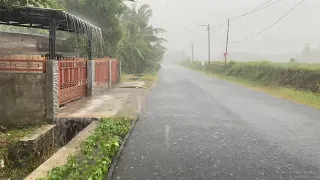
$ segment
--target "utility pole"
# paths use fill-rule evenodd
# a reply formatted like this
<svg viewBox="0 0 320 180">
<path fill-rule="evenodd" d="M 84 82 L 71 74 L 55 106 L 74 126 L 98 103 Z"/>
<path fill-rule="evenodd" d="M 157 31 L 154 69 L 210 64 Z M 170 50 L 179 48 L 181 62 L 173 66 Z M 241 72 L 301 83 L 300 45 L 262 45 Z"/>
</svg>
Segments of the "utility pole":
<svg viewBox="0 0 320 180">
<path fill-rule="evenodd" d="M 211 52 L 211 44 L 210 29 L 210 24 L 207 25 L 208 37 L 208 62 L 210 66 Z"/>
<path fill-rule="evenodd" d="M 228 53 L 228 49 L 229 37 L 229 27 L 230 23 L 228 18 L 227 23 L 228 27 L 227 28 L 227 34 L 226 47 L 225 56 L 224 54 L 225 62 L 225 69 L 226 67 Z"/>
<path fill-rule="evenodd" d="M 191 62 L 192 60 L 191 65 L 194 61 L 194 42 L 192 42 L 192 59 Z"/>
<path fill-rule="evenodd" d="M 208 63 L 210 66 L 210 62 L 211 56 L 210 58 L 211 54 L 211 46 L 210 48 L 211 44 L 210 31 L 210 24 L 206 24 L 208 25 L 199 25 L 202 26 L 206 26 L 207 27 L 208 35 Z"/>
<path fill-rule="evenodd" d="M 194 61 L 194 40 L 195 42 L 194 32 L 191 30 L 187 28 L 185 28 L 185 30 L 191 33 L 192 33 L 192 41 L 191 45 L 192 55 L 191 63 L 195 62 Z"/>
<path fill-rule="evenodd" d="M 185 59 L 184 51 L 182 51 L 182 61 L 186 60 Z"/>
</svg>

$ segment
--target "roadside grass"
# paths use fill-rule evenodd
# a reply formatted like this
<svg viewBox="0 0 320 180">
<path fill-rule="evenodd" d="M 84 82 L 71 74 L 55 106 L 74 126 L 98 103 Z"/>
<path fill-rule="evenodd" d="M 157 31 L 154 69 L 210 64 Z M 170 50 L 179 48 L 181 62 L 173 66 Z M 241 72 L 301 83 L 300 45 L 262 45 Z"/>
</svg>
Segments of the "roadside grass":
<svg viewBox="0 0 320 180">
<path fill-rule="evenodd" d="M 286 62 L 282 62 L 278 63 L 267 61 L 256 61 L 252 62 L 235 62 L 238 64 L 244 64 L 255 65 L 268 64 L 276 67 L 291 68 L 307 69 L 314 70 L 320 70 L 320 64 L 312 63 L 300 63 Z M 224 62 L 215 62 L 218 63 L 224 64 Z"/>
<path fill-rule="evenodd" d="M 126 82 L 135 81 L 130 78 L 130 75 L 123 73 L 121 75 L 121 80 L 122 82 Z"/>
<path fill-rule="evenodd" d="M 262 83 L 255 81 L 250 80 L 239 77 L 231 76 L 224 74 L 219 73 L 215 73 L 208 71 L 204 71 L 196 67 L 188 65 L 182 65 L 193 70 L 201 72 L 207 75 L 210 75 L 220 79 L 229 81 L 258 91 L 264 92 L 279 98 L 283 98 L 297 103 L 307 105 L 315 108 L 320 109 L 320 93 L 316 93 L 311 91 L 305 90 L 298 90 L 291 87 L 286 87 L 271 85 L 266 85 Z M 313 65 L 307 64 L 300 64 L 290 65 L 295 63 L 271 63 L 273 64 L 277 64 L 274 66 L 281 66 L 285 67 L 292 66 L 313 69 L 318 69 L 318 67 L 320 71 L 320 65 L 318 64 Z M 262 62 L 260 62 L 254 62 L 250 64 L 258 64 Z M 236 62 L 239 64 L 241 63 Z"/>
<path fill-rule="evenodd" d="M 104 179 L 108 172 L 110 166 L 114 157 L 117 153 L 122 143 L 122 139 L 126 136 L 130 129 L 131 124 L 134 119 L 130 117 L 122 116 L 116 116 L 118 117 L 102 118 L 99 123 L 93 134 L 81 143 L 81 151 L 77 155 L 69 157 L 67 164 L 63 166 L 55 168 L 50 172 L 49 172 L 47 177 L 41 178 L 43 180 L 50 180 L 73 179 L 81 179 L 100 180 Z"/>
<path fill-rule="evenodd" d="M 145 88 L 149 88 L 153 86 L 153 85 L 158 79 L 157 75 L 156 73 L 152 73 L 150 74 L 146 74 L 140 77 L 139 80 L 144 81 L 145 83 Z"/>
<path fill-rule="evenodd" d="M 8 148 L 12 145 L 13 145 L 22 138 L 27 135 L 28 135 L 37 129 L 39 127 L 27 127 L 25 128 L 21 128 L 9 129 L 8 131 L 4 132 L 0 132 L 0 161 L 2 160 L 4 163 L 5 167 L 0 167 L 1 171 L 0 172 L 0 179 L 4 178 L 8 179 L 9 178 L 13 179 L 16 177 L 22 177 L 30 173 L 30 169 L 26 167 L 24 168 L 15 168 L 11 167 L 8 157 Z"/>
<path fill-rule="evenodd" d="M 137 76 L 137 75 L 124 74 L 124 72 L 121 77 L 121 81 L 124 82 L 130 82 L 138 80 L 146 82 L 145 83 L 144 87 L 147 88 L 149 88 L 153 86 L 153 85 L 157 80 L 157 74 L 155 73 L 149 73 Z"/>
</svg>

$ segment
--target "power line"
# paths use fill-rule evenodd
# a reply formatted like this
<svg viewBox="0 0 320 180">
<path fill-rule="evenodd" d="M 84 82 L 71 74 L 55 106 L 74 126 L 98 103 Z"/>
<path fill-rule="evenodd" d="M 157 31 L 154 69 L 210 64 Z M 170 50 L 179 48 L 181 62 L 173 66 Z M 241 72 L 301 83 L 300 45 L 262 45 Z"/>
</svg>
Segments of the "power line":
<svg viewBox="0 0 320 180">
<path fill-rule="evenodd" d="M 247 15 L 261 10 L 273 5 L 283 0 L 279 0 L 270 4 L 268 4 L 268 3 L 274 0 L 268 0 L 268 1 L 262 4 L 248 12 L 244 14 L 231 18 L 228 19 L 231 20 L 235 20 Z M 213 28 L 220 28 L 228 24 L 225 22 L 223 23 L 212 25 Z"/>
<path fill-rule="evenodd" d="M 276 1 L 272 3 L 258 9 L 253 11 L 254 12 L 256 12 L 271 6 L 280 2 L 281 1 L 283 0 L 279 0 L 277 1 Z"/>
<path fill-rule="evenodd" d="M 236 20 L 240 18 L 250 14 L 253 13 L 254 13 L 269 7 L 283 0 L 280 0 L 276 1 L 270 4 L 267 4 L 271 1 L 273 0 L 270 0 L 261 5 L 246 13 L 229 19 L 232 20 Z"/>
<path fill-rule="evenodd" d="M 237 19 L 241 17 L 249 14 L 253 12 L 254 11 L 255 11 L 260 8 L 272 1 L 274 0 L 268 0 L 268 1 L 262 4 L 248 12 L 244 14 L 231 18 L 229 18 L 230 20 Z"/>
<path fill-rule="evenodd" d="M 230 41 L 231 43 L 235 43 L 245 41 L 254 37 L 264 32 L 275 25 L 290 13 L 294 10 L 306 0 L 302 0 L 297 4 L 285 14 L 282 16 L 276 21 L 267 27 L 255 34 L 244 39 L 236 41 Z"/>
<path fill-rule="evenodd" d="M 273 0 L 268 0 L 268 1 L 262 4 L 248 12 L 244 14 L 231 18 L 228 19 L 231 20 L 236 20 L 240 18 L 250 14 L 261 10 L 269 7 L 283 0 L 280 0 L 276 1 L 270 4 L 267 4 Z M 228 24 L 225 22 L 223 23 L 218 24 L 211 26 L 214 28 L 220 28 Z"/>
</svg>

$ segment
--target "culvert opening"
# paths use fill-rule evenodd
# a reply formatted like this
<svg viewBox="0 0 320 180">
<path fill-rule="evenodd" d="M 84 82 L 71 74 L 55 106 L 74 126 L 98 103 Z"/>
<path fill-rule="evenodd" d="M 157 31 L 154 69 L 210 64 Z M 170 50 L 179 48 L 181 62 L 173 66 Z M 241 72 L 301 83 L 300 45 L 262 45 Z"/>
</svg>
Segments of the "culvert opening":
<svg viewBox="0 0 320 180">
<path fill-rule="evenodd" d="M 56 130 L 56 139 L 57 147 L 60 148 L 67 144 L 77 135 L 91 123 L 93 121 L 98 119 L 96 118 L 59 118 L 55 120 L 55 123 L 57 127 Z"/>
</svg>

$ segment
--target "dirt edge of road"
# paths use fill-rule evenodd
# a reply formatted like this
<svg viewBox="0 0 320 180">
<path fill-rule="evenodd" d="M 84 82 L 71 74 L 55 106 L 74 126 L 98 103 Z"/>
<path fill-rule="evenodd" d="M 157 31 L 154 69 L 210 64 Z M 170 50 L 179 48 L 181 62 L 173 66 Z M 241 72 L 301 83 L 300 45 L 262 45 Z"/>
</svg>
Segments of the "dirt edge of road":
<svg viewBox="0 0 320 180">
<path fill-rule="evenodd" d="M 129 116 L 133 117 L 134 120 L 133 120 L 128 133 L 123 140 L 123 143 L 122 143 L 118 152 L 114 158 L 110 167 L 107 175 L 105 179 L 106 180 L 111 180 L 113 176 L 115 170 L 121 156 L 124 148 L 126 145 L 128 139 L 131 135 L 134 129 L 137 122 L 139 121 L 140 115 L 143 110 L 143 105 L 145 101 L 145 98 L 150 90 L 156 86 L 156 82 L 153 82 L 150 88 L 145 89 L 145 88 L 134 89 L 132 94 L 128 97 L 127 101 L 128 102 L 123 105 L 121 110 L 119 111 L 117 115 L 122 116 Z"/>
</svg>

